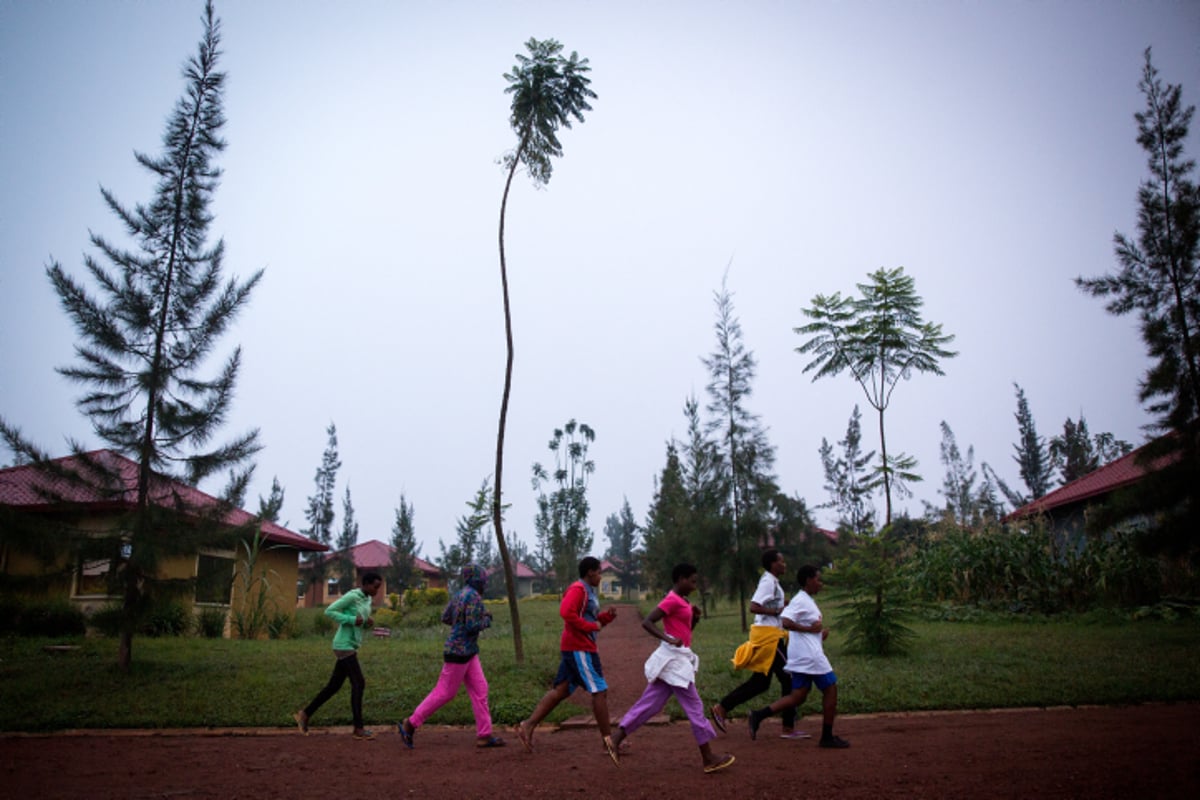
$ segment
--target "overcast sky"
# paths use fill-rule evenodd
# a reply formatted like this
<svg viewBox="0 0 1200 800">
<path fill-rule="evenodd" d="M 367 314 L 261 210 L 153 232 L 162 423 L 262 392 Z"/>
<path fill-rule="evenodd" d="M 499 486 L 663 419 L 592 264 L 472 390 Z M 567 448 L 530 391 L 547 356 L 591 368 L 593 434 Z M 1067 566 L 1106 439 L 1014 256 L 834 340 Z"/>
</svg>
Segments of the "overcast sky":
<svg viewBox="0 0 1200 800">
<path fill-rule="evenodd" d="M 259 426 L 263 443 L 249 509 L 277 476 L 287 492 L 282 521 L 299 532 L 331 420 L 339 432 L 338 510 L 348 484 L 364 540 L 388 539 L 401 492 L 412 502 L 423 556 L 434 558 L 492 467 L 505 355 L 496 233 L 504 174 L 497 160 L 514 145 L 504 78 L 528 38 L 555 38 L 590 61 L 596 99 L 586 121 L 561 134 L 565 154 L 544 191 L 518 176 L 509 199 L 506 235 L 516 352 L 505 461 L 506 530 L 533 545 L 535 498 L 529 478 L 555 428 L 573 417 L 594 427 L 591 525 L 602 553 L 604 520 L 627 499 L 644 522 L 670 438 L 684 436 L 684 400 L 705 395 L 703 357 L 715 348 L 713 296 L 727 267 L 735 312 L 760 367 L 748 405 L 769 429 L 780 487 L 815 506 L 826 501 L 818 452 L 822 437 L 839 441 L 856 402 L 864 412 L 864 445 L 879 446 L 863 391 L 847 376 L 812 382 L 793 329 L 816 293 L 851 292 L 876 268 L 903 266 L 926 301 L 924 315 L 957 337 L 943 377 L 918 374 L 897 389 L 887 416 L 889 449 L 914 455 L 926 480 L 901 507 L 919 516 L 923 500 L 941 503 L 940 421 L 1016 485 L 1014 381 L 1024 386 L 1041 434 L 1052 436 L 1068 416 L 1137 444 L 1148 420 L 1135 395 L 1147 362 L 1133 319 L 1111 317 L 1072 280 L 1113 270 L 1113 232 L 1136 233 L 1136 189 L 1146 173 L 1132 115 L 1144 105 L 1137 87 L 1148 45 L 1164 82 L 1183 84 L 1185 104 L 1200 103 L 1200 4 L 1192 2 L 474 2 L 314 2 L 242 0 L 216 3 L 222 23 L 228 125 L 213 235 L 225 238 L 229 274 L 267 273 L 227 342 L 243 345 L 243 367 L 228 434 Z M 73 404 L 80 391 L 53 370 L 72 362 L 75 334 L 44 273 L 52 258 L 81 278 L 89 230 L 126 242 L 99 193 L 106 186 L 128 207 L 152 198 L 153 179 L 133 162 L 134 150 L 158 155 L 165 120 L 184 87 L 179 70 L 201 37 L 203 2 L 0 1 L 0 413 L 51 452 L 63 454 L 67 435 L 100 446 Z M 1187 154 L 1200 155 L 1194 128 Z"/>
</svg>

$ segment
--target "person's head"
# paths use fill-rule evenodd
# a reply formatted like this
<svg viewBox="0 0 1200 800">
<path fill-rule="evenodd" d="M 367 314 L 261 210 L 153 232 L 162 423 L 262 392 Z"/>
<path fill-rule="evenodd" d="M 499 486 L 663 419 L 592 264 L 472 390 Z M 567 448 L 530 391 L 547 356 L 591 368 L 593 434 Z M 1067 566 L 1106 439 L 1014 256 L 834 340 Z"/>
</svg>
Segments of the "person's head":
<svg viewBox="0 0 1200 800">
<path fill-rule="evenodd" d="M 679 594 L 685 596 L 697 588 L 698 576 L 698 571 L 696 567 L 687 563 L 682 563 L 675 565 L 672 571 L 672 578 L 674 585 L 674 590 Z"/>
<path fill-rule="evenodd" d="M 802 589 L 809 595 L 813 595 L 820 591 L 823 586 L 820 569 L 814 565 L 810 564 L 806 564 L 799 568 L 797 575 L 797 581 Z"/>
<path fill-rule="evenodd" d="M 462 567 L 461 574 L 463 585 L 469 587 L 482 594 L 486 585 L 486 572 L 479 564 L 469 563 Z"/>
<path fill-rule="evenodd" d="M 377 572 L 373 571 L 363 572 L 360 581 L 362 591 L 369 596 L 374 597 L 382 585 L 382 576 Z"/>
<path fill-rule="evenodd" d="M 778 549 L 770 548 L 763 552 L 761 561 L 764 570 L 773 574 L 778 577 L 784 574 L 786 570 L 786 563 L 782 554 Z"/>
<path fill-rule="evenodd" d="M 579 562 L 578 569 L 580 579 L 594 587 L 599 585 L 601 578 L 601 562 L 595 557 L 589 556 L 584 558 Z"/>
</svg>

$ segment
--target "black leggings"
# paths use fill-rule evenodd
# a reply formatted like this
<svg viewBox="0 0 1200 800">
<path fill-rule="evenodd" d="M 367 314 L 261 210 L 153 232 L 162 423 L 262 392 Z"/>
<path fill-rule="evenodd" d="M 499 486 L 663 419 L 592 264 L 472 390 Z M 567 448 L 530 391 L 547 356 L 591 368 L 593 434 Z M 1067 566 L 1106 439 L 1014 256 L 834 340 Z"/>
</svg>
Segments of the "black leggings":
<svg viewBox="0 0 1200 800">
<path fill-rule="evenodd" d="M 332 674 L 327 684 L 305 709 L 306 718 L 310 719 L 321 706 L 338 692 L 348 677 L 351 684 L 351 706 L 354 728 L 363 729 L 362 702 L 365 686 L 365 680 L 356 654 L 337 659 Z"/>
<path fill-rule="evenodd" d="M 736 707 L 750 700 L 768 690 L 773 675 L 779 680 L 782 689 L 781 698 L 789 695 L 792 690 L 791 675 L 784 669 L 786 662 L 786 650 L 788 638 L 784 637 L 779 642 L 770 670 L 766 673 L 754 673 L 742 684 L 734 689 L 719 702 L 727 715 Z M 783 710 L 781 716 L 783 727 L 789 729 L 793 727 L 796 719 L 796 711 L 794 707 Z"/>
</svg>

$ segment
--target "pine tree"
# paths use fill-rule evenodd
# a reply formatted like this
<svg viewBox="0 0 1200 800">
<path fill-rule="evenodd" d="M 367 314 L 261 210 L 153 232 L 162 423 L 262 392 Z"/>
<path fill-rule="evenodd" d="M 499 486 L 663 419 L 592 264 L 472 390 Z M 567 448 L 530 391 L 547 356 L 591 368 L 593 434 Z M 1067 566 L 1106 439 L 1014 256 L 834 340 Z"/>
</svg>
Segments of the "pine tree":
<svg viewBox="0 0 1200 800">
<path fill-rule="evenodd" d="M 343 522 L 341 531 L 338 536 L 336 546 L 338 566 L 337 570 L 340 590 L 343 594 L 357 586 L 357 570 L 353 555 L 353 549 L 358 542 L 359 526 L 355 519 L 350 487 L 347 485 L 342 503 L 343 513 Z"/>
<path fill-rule="evenodd" d="M 838 442 L 842 449 L 842 456 L 835 458 L 832 446 L 823 438 L 819 451 L 825 476 L 825 489 L 830 495 L 830 501 L 820 507 L 834 508 L 838 515 L 838 529 L 862 536 L 874 528 L 875 511 L 870 499 L 875 490 L 880 486 L 879 478 L 871 474 L 870 465 L 875 455 L 874 451 L 863 453 L 861 445 L 861 414 L 856 404 L 847 425 L 846 437 Z"/>
<path fill-rule="evenodd" d="M 665 465 L 656 483 L 656 488 L 643 533 L 643 573 L 648 585 L 665 591 L 671 587 L 671 572 L 674 565 L 692 558 L 689 544 L 688 527 L 691 515 L 679 458 L 674 442 L 668 442 Z"/>
<path fill-rule="evenodd" d="M 315 487 L 314 494 L 308 497 L 305 515 L 310 527 L 300 531 L 315 541 L 328 546 L 333 544 L 333 527 L 335 519 L 334 498 L 337 472 L 341 465 L 338 455 L 338 443 L 335 423 L 331 422 L 327 429 L 327 444 L 323 453 L 321 465 L 316 471 L 314 478 Z M 313 580 L 319 583 L 324 581 L 326 560 L 320 553 L 313 555 L 311 562 Z"/>
<path fill-rule="evenodd" d="M 734 313 L 732 294 L 727 289 L 727 274 L 723 277 L 721 290 L 713 293 L 717 319 L 714 325 L 717 341 L 714 351 L 702 360 L 709 372 L 710 380 L 705 389 L 710 397 L 706 408 L 710 415 L 707 433 L 717 435 L 714 440 L 726 473 L 725 485 L 728 493 L 724 500 L 729 510 L 730 538 L 723 552 L 732 553 L 733 581 L 739 603 L 743 631 L 748 629 L 746 585 L 757 568 L 758 551 L 755 545 L 755 532 L 763 529 L 770 496 L 777 490 L 773 478 L 774 451 L 757 416 L 748 409 L 746 402 L 752 393 L 757 366 L 753 353 L 744 347 L 740 322 Z"/>
<path fill-rule="evenodd" d="M 271 490 L 269 496 L 264 499 L 260 494 L 259 499 L 259 518 L 279 524 L 279 518 L 284 502 L 284 491 L 277 477 L 273 477 Z"/>
<path fill-rule="evenodd" d="M 943 419 L 941 423 L 942 439 L 940 456 L 945 469 L 943 488 L 939 491 L 945 497 L 945 510 L 959 526 L 964 528 L 978 526 L 983 515 L 977 506 L 978 490 L 975 486 L 979 476 L 974 467 L 974 448 L 969 445 L 965 458 L 958 447 L 955 436 L 950 426 Z"/>
<path fill-rule="evenodd" d="M 1018 424 L 1019 440 L 1014 446 L 1016 453 L 1014 460 L 1018 463 L 1020 475 L 1029 493 L 1029 500 L 1040 498 L 1049 491 L 1053 467 L 1045 439 L 1039 436 L 1024 390 L 1014 382 L 1017 400 L 1017 409 L 1015 416 Z M 1016 505 L 1023 505 L 1027 499 Z"/>
<path fill-rule="evenodd" d="M 1190 176 L 1196 164 L 1183 153 L 1195 107 L 1182 105 L 1181 86 L 1162 84 L 1148 48 L 1139 87 L 1146 101 L 1144 110 L 1135 114 L 1139 143 L 1146 153 L 1149 175 L 1138 188 L 1137 240 L 1118 233 L 1114 238 L 1118 272 L 1091 279 L 1077 278 L 1077 286 L 1094 296 L 1108 298 L 1107 311 L 1119 315 L 1136 312 L 1152 366 L 1140 384 L 1140 397 L 1164 434 L 1140 450 L 1139 461 L 1149 472 L 1141 482 L 1116 496 L 1108 512 L 1092 514 L 1089 523 L 1096 531 L 1134 517 L 1151 523 L 1139 526 L 1139 542 L 1145 552 L 1199 555 L 1200 541 L 1194 534 L 1200 527 L 1200 397 L 1200 189 Z"/>
<path fill-rule="evenodd" d="M 401 593 L 406 589 L 414 586 L 414 576 L 415 572 L 414 559 L 419 556 L 420 547 L 416 541 L 414 520 L 415 512 L 412 504 L 406 501 L 405 495 L 401 493 L 398 507 L 395 511 L 395 519 L 392 529 L 392 551 L 388 579 L 388 583 L 397 593 Z"/>
<path fill-rule="evenodd" d="M 605 535 L 609 542 L 606 558 L 612 562 L 622 589 L 622 597 L 629 599 L 630 591 L 637 583 L 640 570 L 637 553 L 637 539 L 639 527 L 626 497 L 619 512 L 609 515 L 605 524 Z"/>
<path fill-rule="evenodd" d="M 129 250 L 94 233 L 89 237 L 100 256 L 85 256 L 84 263 L 96 289 L 69 275 L 57 261 L 46 272 L 79 337 L 76 365 L 58 369 L 62 375 L 89 388 L 77 402 L 101 442 L 139 465 L 133 511 L 110 537 L 95 537 L 91 544 L 112 556 L 114 589 L 122 596 L 122 618 L 118 657 L 119 669 L 130 670 L 133 637 L 142 613 L 154 602 L 169 595 L 173 582 L 161 580 L 161 565 L 169 558 L 193 555 L 199 546 L 219 546 L 221 508 L 206 514 L 179 501 L 169 508 L 150 499 L 153 486 L 164 477 L 193 485 L 227 471 L 231 478 L 223 494 L 227 508 L 243 496 L 253 468 L 248 462 L 260 448 L 257 429 L 215 446 L 213 440 L 228 416 L 242 357 L 237 346 L 211 379 L 200 374 L 222 335 L 233 325 L 262 276 L 261 269 L 244 281 L 223 278 L 224 242 L 207 243 L 213 217 L 210 208 L 222 172 L 214 161 L 225 148 L 223 98 L 225 74 L 217 69 L 220 53 L 220 25 L 210 1 L 203 16 L 204 30 L 196 53 L 184 66 L 185 91 L 168 118 L 160 157 L 135 152 L 135 161 L 158 178 L 152 201 L 127 208 L 108 189 L 100 189 L 105 202 L 135 244 Z M 20 457 L 40 454 L 14 427 L 0 421 L 0 433 Z M 77 457 L 85 456 L 81 446 L 71 443 Z"/>
</svg>

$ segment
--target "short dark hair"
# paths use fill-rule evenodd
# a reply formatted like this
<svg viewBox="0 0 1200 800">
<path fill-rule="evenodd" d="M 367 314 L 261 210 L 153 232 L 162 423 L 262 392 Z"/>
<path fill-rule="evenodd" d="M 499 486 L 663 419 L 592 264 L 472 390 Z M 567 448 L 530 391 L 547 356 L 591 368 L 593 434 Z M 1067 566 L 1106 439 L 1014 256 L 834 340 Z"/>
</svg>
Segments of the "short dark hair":
<svg viewBox="0 0 1200 800">
<path fill-rule="evenodd" d="M 674 566 L 672 572 L 672 581 L 677 582 L 683 578 L 689 577 L 697 573 L 697 568 L 693 565 L 686 563 L 681 563 Z"/>
<path fill-rule="evenodd" d="M 780 555 L 780 551 L 775 548 L 769 548 L 763 552 L 761 561 L 764 570 L 769 570 L 772 564 L 777 560 Z"/>
<path fill-rule="evenodd" d="M 373 583 L 382 582 L 382 577 L 378 572 L 372 571 L 364 572 L 359 583 L 364 586 Z"/>
<path fill-rule="evenodd" d="M 820 571 L 819 567 L 811 564 L 805 564 L 798 569 L 797 574 L 797 580 L 802 590 L 808 580 L 816 576 Z"/>
<path fill-rule="evenodd" d="M 582 559 L 579 563 L 578 567 L 579 577 L 584 578 L 591 571 L 600 569 L 601 563 L 596 557 L 589 556 Z"/>
</svg>

